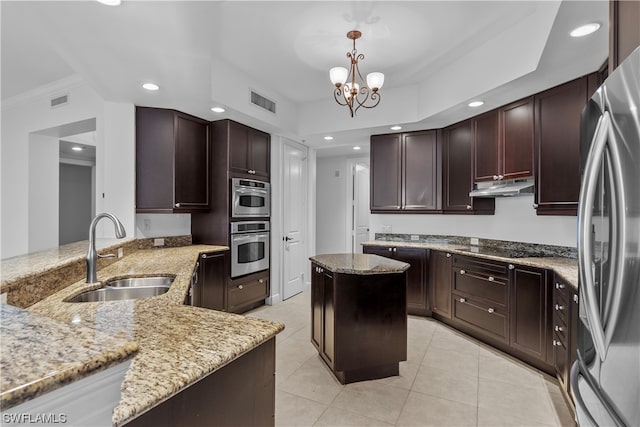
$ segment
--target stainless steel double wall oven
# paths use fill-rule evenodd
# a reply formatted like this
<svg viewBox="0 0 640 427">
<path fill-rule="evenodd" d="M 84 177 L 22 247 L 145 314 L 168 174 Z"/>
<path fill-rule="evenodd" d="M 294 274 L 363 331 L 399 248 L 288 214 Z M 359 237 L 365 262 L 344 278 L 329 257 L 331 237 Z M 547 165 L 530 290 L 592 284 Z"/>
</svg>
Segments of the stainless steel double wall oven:
<svg viewBox="0 0 640 427">
<path fill-rule="evenodd" d="M 268 269 L 270 264 L 270 224 L 268 219 L 270 215 L 270 184 L 262 181 L 238 178 L 232 178 L 231 183 L 231 198 L 230 202 L 231 208 L 230 238 L 231 258 L 231 277 L 234 278 Z"/>
</svg>

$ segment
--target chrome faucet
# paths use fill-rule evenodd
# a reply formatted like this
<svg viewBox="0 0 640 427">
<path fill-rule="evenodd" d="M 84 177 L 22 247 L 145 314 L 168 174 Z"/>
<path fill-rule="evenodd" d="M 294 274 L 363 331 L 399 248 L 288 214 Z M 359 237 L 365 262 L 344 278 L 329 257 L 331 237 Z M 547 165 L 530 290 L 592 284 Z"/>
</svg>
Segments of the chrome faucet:
<svg viewBox="0 0 640 427">
<path fill-rule="evenodd" d="M 97 215 L 91 222 L 89 230 L 89 246 L 86 258 L 86 266 L 87 270 L 86 277 L 86 283 L 94 283 L 98 282 L 96 269 L 97 265 L 97 258 L 114 258 L 116 254 L 98 255 L 95 246 L 95 229 L 100 219 L 105 218 L 109 218 L 114 223 L 116 236 L 119 239 L 126 237 L 126 232 L 121 222 L 114 215 L 105 212 Z"/>
</svg>

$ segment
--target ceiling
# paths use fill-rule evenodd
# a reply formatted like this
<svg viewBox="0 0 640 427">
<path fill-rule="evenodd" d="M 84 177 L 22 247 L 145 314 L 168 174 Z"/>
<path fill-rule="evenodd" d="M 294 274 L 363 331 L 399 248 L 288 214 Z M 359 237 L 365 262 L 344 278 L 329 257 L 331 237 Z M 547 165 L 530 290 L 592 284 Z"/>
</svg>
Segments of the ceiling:
<svg viewBox="0 0 640 427">
<path fill-rule="evenodd" d="M 608 46 L 608 1 L 342 1 L 124 1 L 120 7 L 108 7 L 94 1 L 1 1 L 1 98 L 5 104 L 29 90 L 77 75 L 107 100 L 141 105 L 176 108 L 210 120 L 222 118 L 208 110 L 218 103 L 228 108 L 223 117 L 229 117 L 270 132 L 276 132 L 314 147 L 331 149 L 325 153 L 352 153 L 353 144 L 365 145 L 369 135 L 388 131 L 388 124 L 402 124 L 406 130 L 444 126 L 597 69 L 606 58 Z M 363 111 L 354 119 L 333 101 L 328 68 L 347 65 L 346 53 L 352 46 L 345 33 L 355 28 L 363 32 L 356 46 L 365 57 L 360 66 L 364 74 L 376 70 L 386 74 L 380 107 Z M 245 85 L 274 100 L 290 117 L 269 118 L 244 101 Z M 603 25 L 599 31 L 582 39 L 570 39 L 567 33 L 577 25 L 595 20 Z M 469 97 L 483 98 L 485 106 L 473 111 L 466 106 Z M 153 81 L 162 87 L 152 94 L 140 88 L 142 81 Z M 331 143 L 321 139 L 326 133 L 335 136 Z"/>
</svg>

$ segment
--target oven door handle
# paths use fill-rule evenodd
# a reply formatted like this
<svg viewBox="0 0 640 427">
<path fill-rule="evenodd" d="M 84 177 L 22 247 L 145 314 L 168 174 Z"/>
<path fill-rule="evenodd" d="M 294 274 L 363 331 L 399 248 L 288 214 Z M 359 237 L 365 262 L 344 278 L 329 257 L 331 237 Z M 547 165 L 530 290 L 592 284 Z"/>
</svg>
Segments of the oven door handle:
<svg viewBox="0 0 640 427">
<path fill-rule="evenodd" d="M 268 234 L 255 234 L 253 233 L 249 235 L 236 235 L 231 238 L 233 242 L 249 240 L 259 241 L 264 239 L 264 240 L 268 239 Z"/>
<path fill-rule="evenodd" d="M 252 189 L 239 188 L 235 189 L 235 192 L 241 194 L 251 193 L 260 194 L 267 194 L 267 190 L 257 189 Z"/>
</svg>

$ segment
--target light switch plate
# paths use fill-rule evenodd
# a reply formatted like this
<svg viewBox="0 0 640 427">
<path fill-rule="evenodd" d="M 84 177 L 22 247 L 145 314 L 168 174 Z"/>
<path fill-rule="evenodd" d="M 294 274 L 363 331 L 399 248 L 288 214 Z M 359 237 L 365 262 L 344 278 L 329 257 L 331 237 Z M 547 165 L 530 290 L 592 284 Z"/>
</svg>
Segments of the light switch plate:
<svg viewBox="0 0 640 427">
<path fill-rule="evenodd" d="M 122 247 L 121 247 L 117 249 L 117 256 L 118 258 L 122 258 L 124 255 L 124 251 Z"/>
</svg>

